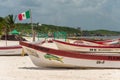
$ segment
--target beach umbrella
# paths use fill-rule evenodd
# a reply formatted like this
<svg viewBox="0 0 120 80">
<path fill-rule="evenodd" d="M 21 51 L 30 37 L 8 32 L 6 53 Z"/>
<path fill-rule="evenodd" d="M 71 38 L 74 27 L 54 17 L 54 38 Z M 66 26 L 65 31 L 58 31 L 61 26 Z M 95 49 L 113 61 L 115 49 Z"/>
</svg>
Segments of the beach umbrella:
<svg viewBox="0 0 120 80">
<path fill-rule="evenodd" d="M 9 33 L 11 34 L 19 34 L 19 32 L 18 31 L 14 29 L 14 30 Z"/>
</svg>

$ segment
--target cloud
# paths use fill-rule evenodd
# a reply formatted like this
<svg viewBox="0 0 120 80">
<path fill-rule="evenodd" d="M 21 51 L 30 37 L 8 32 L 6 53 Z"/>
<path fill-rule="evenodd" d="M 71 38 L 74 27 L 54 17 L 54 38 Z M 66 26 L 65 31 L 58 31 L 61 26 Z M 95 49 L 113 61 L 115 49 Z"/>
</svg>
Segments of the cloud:
<svg viewBox="0 0 120 80">
<path fill-rule="evenodd" d="M 84 29 L 97 29 L 99 28 L 112 29 L 112 25 L 113 26 L 117 28 L 113 28 L 113 30 L 117 30 L 118 26 L 120 25 L 119 20 L 120 22 L 120 15 L 119 17 L 120 11 L 120 0 L 13 0 L 0 0 L 3 3 L 0 3 L 0 8 L 1 12 L 0 15 L 5 16 L 12 13 L 15 14 L 17 14 L 27 10 L 30 9 L 32 10 L 32 14 L 33 20 L 34 22 L 38 22 L 48 24 L 55 24 L 65 26 L 71 26 L 73 27 L 80 26 Z"/>
</svg>

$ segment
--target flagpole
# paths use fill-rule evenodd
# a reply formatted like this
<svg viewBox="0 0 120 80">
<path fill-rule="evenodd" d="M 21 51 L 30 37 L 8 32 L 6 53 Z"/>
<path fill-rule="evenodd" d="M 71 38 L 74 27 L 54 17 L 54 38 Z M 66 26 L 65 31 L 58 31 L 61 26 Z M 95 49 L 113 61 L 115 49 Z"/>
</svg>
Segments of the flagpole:
<svg viewBox="0 0 120 80">
<path fill-rule="evenodd" d="M 35 36 L 33 26 L 32 17 L 32 13 L 30 8 L 30 19 L 32 32 L 33 42 L 35 41 Z"/>
</svg>

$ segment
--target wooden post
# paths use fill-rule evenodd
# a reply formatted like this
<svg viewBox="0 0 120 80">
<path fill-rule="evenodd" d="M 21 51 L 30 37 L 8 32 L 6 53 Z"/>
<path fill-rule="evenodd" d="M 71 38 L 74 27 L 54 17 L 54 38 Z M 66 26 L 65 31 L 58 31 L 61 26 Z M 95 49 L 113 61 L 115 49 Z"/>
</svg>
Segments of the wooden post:
<svg viewBox="0 0 120 80">
<path fill-rule="evenodd" d="M 5 28 L 5 35 L 6 47 L 7 45 L 7 28 Z"/>
<path fill-rule="evenodd" d="M 32 13 L 30 8 L 30 19 L 32 31 L 33 43 L 35 40 L 35 35 L 33 26 L 32 17 Z"/>
</svg>

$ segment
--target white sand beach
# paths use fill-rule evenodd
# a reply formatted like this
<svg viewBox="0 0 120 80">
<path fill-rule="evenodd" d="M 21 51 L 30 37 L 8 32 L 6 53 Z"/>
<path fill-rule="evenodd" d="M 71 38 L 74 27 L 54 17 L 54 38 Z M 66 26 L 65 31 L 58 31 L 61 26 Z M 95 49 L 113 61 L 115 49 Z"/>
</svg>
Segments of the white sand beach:
<svg viewBox="0 0 120 80">
<path fill-rule="evenodd" d="M 65 69 L 49 68 L 39 68 L 34 65 L 30 59 L 29 56 L 0 56 L 0 80 L 120 80 L 120 69 Z M 13 42 L 10 43 L 13 44 Z M 3 44 L 2 42 L 1 44 Z"/>
<path fill-rule="evenodd" d="M 27 56 L 0 56 L 0 80 L 120 80 L 120 69 L 61 69 L 51 68 L 53 69 L 49 68 L 39 68 L 35 66 L 34 65 L 31 61 L 29 57 Z"/>
</svg>

